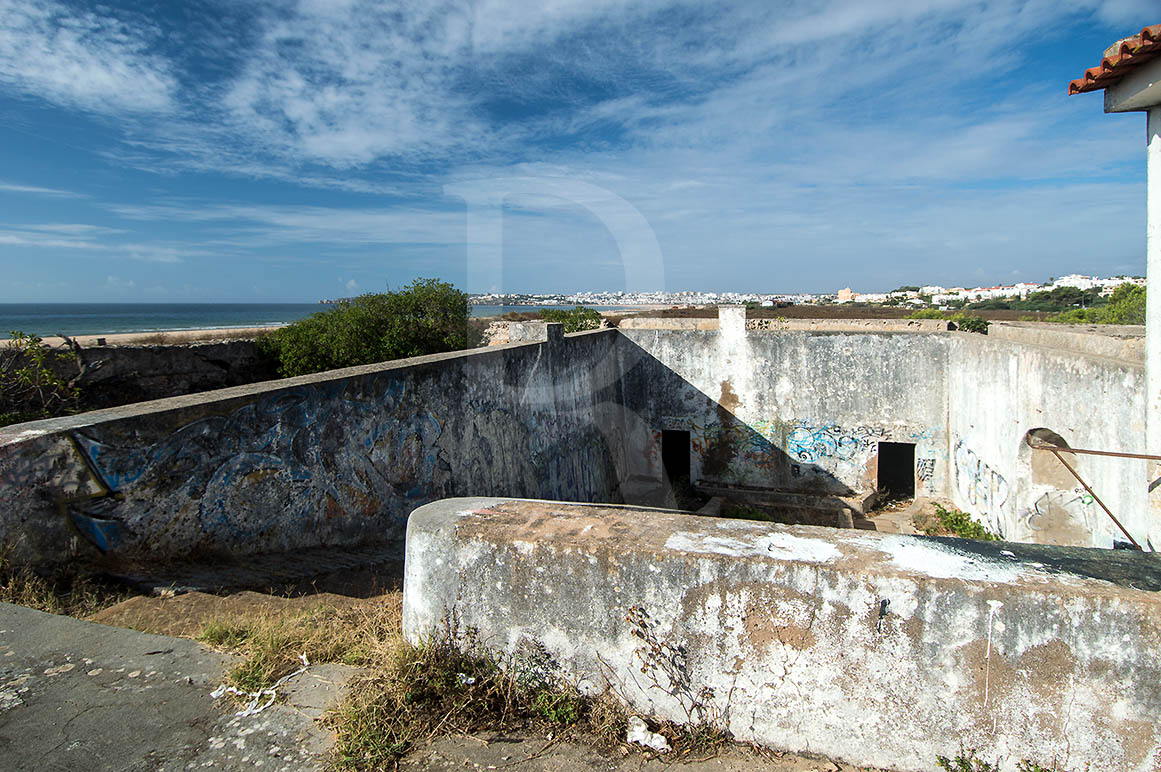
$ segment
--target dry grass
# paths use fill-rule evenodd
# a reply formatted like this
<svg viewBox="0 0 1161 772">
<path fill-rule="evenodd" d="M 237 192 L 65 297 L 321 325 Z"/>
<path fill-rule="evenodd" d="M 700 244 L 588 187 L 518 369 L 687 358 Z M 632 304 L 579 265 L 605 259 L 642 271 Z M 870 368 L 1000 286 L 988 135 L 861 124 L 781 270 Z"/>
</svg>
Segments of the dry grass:
<svg viewBox="0 0 1161 772">
<path fill-rule="evenodd" d="M 273 327 L 268 330 L 231 330 L 227 329 L 219 330 L 207 330 L 203 333 L 196 333 L 192 335 L 184 330 L 181 334 L 170 332 L 162 332 L 141 334 L 133 337 L 131 341 L 126 341 L 123 345 L 148 346 L 175 345 L 184 345 L 233 340 L 255 340 L 264 337 L 278 328 Z"/>
<path fill-rule="evenodd" d="M 311 663 L 337 662 L 364 667 L 367 673 L 352 684 L 347 700 L 326 718 L 337 736 L 334 764 L 340 770 L 372 770 L 390 768 L 414 745 L 439 734 L 521 729 L 546 729 L 558 737 L 575 736 L 606 745 L 623 744 L 628 716 L 621 702 L 610 692 L 591 698 L 557 676 L 557 667 L 546 654 L 534 652 L 517 658 L 500 656 L 486 649 L 470 634 L 449 623 L 444 632 L 419 646 L 409 644 L 401 636 L 401 593 L 396 592 L 359 607 L 340 609 L 323 605 L 301 612 L 242 614 L 207 621 L 197 637 L 204 642 L 240 655 L 243 659 L 227 673 L 231 684 L 244 691 L 257 691 L 298 668 L 303 652 Z M 687 728 L 666 722 L 656 727 L 669 738 L 676 755 L 710 752 L 728 742 L 726 733 L 703 726 Z"/>
<path fill-rule="evenodd" d="M 267 687 L 300 666 L 299 654 L 305 653 L 311 663 L 340 663 L 364 667 L 377 671 L 385 668 L 403 642 L 400 630 L 401 611 L 400 592 L 372 603 L 346 608 L 320 604 L 305 611 L 266 611 L 218 617 L 205 623 L 196 638 L 210 645 L 242 656 L 242 661 L 231 669 L 228 676 L 232 684 L 241 690 L 252 691 Z"/>
<path fill-rule="evenodd" d="M 125 600 L 132 594 L 122 587 L 111 584 L 96 576 L 80 572 L 64 572 L 51 579 L 40 576 L 26 568 L 14 567 L 6 555 L 0 555 L 0 601 L 28 607 L 49 613 L 79 617 L 85 617 Z"/>
</svg>

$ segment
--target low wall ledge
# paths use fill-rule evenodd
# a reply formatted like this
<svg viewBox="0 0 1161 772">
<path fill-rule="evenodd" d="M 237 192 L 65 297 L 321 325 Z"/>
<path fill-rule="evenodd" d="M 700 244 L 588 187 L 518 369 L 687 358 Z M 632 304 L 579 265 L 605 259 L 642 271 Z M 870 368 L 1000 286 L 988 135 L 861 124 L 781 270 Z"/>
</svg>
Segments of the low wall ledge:
<svg viewBox="0 0 1161 772">
<path fill-rule="evenodd" d="M 690 700 L 703 699 L 705 710 L 737 738 L 791 751 L 818 753 L 853 764 L 919 772 L 967 747 L 1009 772 L 1023 759 L 1074 769 L 1111 769 L 1156 772 L 1161 745 L 1161 564 L 1150 554 L 939 539 L 699 517 L 669 511 L 496 498 L 443 500 L 417 508 L 408 521 L 404 590 L 404 634 L 414 643 L 447 628 L 449 620 L 484 644 L 513 656 L 532 650 L 546 653 L 568 679 L 593 690 L 609 684 L 635 710 L 676 721 L 688 721 Z M 680 652 L 672 677 L 648 663 L 666 652 Z"/>
</svg>

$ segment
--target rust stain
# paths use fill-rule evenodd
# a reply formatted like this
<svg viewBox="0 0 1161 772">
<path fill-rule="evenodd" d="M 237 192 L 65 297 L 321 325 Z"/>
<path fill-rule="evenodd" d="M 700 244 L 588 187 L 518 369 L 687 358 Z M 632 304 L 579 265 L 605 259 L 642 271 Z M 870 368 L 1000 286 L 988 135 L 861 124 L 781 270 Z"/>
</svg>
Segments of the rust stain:
<svg viewBox="0 0 1161 772">
<path fill-rule="evenodd" d="M 734 391 L 730 381 L 727 379 L 721 382 L 721 394 L 718 401 L 721 406 L 732 413 L 740 404 L 740 399 Z"/>
</svg>

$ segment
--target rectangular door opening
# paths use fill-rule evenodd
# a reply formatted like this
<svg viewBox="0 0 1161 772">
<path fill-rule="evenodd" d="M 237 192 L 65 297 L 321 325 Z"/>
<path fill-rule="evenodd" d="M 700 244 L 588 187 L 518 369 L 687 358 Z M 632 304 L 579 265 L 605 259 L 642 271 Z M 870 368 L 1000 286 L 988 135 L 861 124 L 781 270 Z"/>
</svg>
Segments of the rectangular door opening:
<svg viewBox="0 0 1161 772">
<path fill-rule="evenodd" d="M 877 484 L 880 495 L 886 499 L 913 498 L 915 494 L 915 443 L 879 442 L 878 447 L 878 475 Z"/>
<path fill-rule="evenodd" d="M 661 434 L 661 444 L 662 464 L 666 475 L 671 482 L 683 479 L 688 483 L 690 479 L 691 466 L 690 457 L 690 432 L 677 430 L 663 430 Z"/>
</svg>

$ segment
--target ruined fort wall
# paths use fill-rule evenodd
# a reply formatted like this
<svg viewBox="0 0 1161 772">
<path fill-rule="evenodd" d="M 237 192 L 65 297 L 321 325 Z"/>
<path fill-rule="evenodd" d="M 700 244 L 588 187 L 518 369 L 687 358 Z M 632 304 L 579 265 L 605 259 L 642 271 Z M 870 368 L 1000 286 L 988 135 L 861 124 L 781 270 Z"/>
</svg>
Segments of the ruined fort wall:
<svg viewBox="0 0 1161 772">
<path fill-rule="evenodd" d="M 1086 491 L 1050 455 L 1037 461 L 1023 440 L 1030 429 L 1046 428 L 1060 435 L 1071 447 L 1142 452 L 1144 369 L 1137 357 L 1118 358 L 1093 354 L 1094 345 L 1076 346 L 1074 338 L 1055 336 L 1052 346 L 1007 336 L 997 339 L 970 333 L 839 333 L 775 330 L 740 333 L 624 329 L 625 393 L 649 396 L 628 405 L 650 435 L 637 442 L 654 454 L 653 472 L 661 476 L 660 443 L 663 429 L 690 432 L 692 479 L 702 485 L 733 485 L 825 496 L 856 496 L 871 492 L 878 484 L 879 442 L 914 443 L 916 492 L 946 498 L 1009 540 L 1107 547 L 1125 539 Z M 1074 455 L 1069 460 L 1140 542 L 1161 543 L 1145 517 L 1143 462 Z"/>
<path fill-rule="evenodd" d="M 62 562 L 75 553 L 92 554 L 96 545 L 122 557 L 158 560 L 224 552 L 236 555 L 331 544 L 382 542 L 400 538 L 407 515 L 417 505 L 445 496 L 484 492 L 571 500 L 616 501 L 620 495 L 616 458 L 622 455 L 615 332 L 598 332 L 539 343 L 424 357 L 153 402 L 0 429 L 0 542 L 12 548 L 12 558 L 34 563 Z"/>
<path fill-rule="evenodd" d="M 947 476 L 946 336 L 909 333 L 842 333 L 793 331 L 752 331 L 739 336 L 721 333 L 625 330 L 625 393 L 650 395 L 631 406 L 656 433 L 666 429 L 691 432 L 692 477 L 700 483 L 723 483 L 840 496 L 874 489 L 878 442 L 915 443 L 918 490 L 932 495 L 944 493 Z"/>
<path fill-rule="evenodd" d="M 680 722 L 707 721 L 730 730 L 736 738 L 790 751 L 819 753 L 854 766 L 926 772 L 939 754 L 950 757 L 970 749 L 1010 772 L 1025 758 L 1066 769 L 1156 772 L 1161 754 L 1161 659 L 1161 575 L 1152 557 L 1133 552 L 978 542 L 697 517 L 671 512 L 474 498 L 432 503 L 414 513 L 408 525 L 403 627 L 414 643 L 455 629 L 508 656 L 557 664 L 569 681 L 588 689 L 610 688 L 638 712 Z"/>
<path fill-rule="evenodd" d="M 1008 540 L 1107 547 L 1125 538 L 1093 500 L 1050 453 L 1030 450 L 1023 441 L 1028 431 L 1046 427 L 1072 447 L 1102 450 L 1144 452 L 1144 369 L 1140 360 L 1111 358 L 1042 345 L 961 333 L 950 336 L 947 370 L 950 428 L 948 437 L 951 472 L 950 497 L 957 506 L 978 516 Z M 1142 544 L 1150 536 L 1146 515 L 1144 462 L 1126 459 L 1073 455 L 1068 460 Z M 1161 544 L 1156 531 L 1151 537 L 1154 545 Z"/>
</svg>

